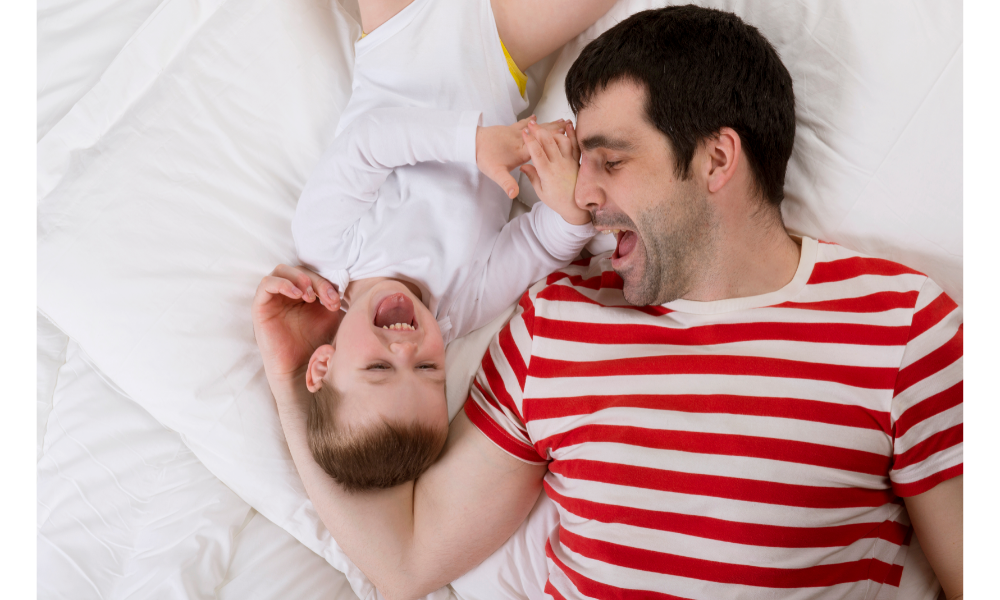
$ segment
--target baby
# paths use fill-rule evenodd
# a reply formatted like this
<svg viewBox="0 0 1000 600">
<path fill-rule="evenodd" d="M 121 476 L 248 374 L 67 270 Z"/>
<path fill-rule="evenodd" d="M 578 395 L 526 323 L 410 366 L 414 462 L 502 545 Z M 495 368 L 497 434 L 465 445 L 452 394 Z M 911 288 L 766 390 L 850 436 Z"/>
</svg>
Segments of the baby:
<svg viewBox="0 0 1000 600">
<path fill-rule="evenodd" d="M 572 198 L 580 156 L 572 124 L 564 121 L 539 125 L 532 120 L 516 121 L 515 114 L 525 108 L 523 75 L 498 37 L 490 0 L 415 0 L 357 41 L 353 93 L 339 123 L 336 138 L 305 185 L 292 225 L 299 260 L 336 285 L 340 297 L 319 298 L 327 306 L 345 310 L 333 341 L 316 349 L 308 364 L 305 383 L 314 396 L 308 415 L 308 440 L 316 462 L 345 488 L 352 491 L 391 487 L 414 479 L 432 463 L 443 446 L 448 428 L 444 367 L 446 343 L 489 322 L 537 280 L 574 259 L 594 233 L 589 214 L 577 208 Z M 533 164 L 522 167 L 542 200 L 530 212 L 506 222 L 517 186 L 511 171 L 531 159 Z M 552 42 L 560 45 L 590 23 L 550 24 Z M 607 0 L 590 0 L 589 10 L 595 20 L 610 4 Z M 361 1 L 362 21 L 370 13 L 377 0 Z"/>
</svg>

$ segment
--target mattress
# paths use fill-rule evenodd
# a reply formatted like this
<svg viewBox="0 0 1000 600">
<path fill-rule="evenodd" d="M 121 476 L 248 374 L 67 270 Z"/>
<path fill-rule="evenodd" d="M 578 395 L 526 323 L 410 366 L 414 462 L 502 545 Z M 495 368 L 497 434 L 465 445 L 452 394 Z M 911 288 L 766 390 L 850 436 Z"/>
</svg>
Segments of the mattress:
<svg viewBox="0 0 1000 600">
<path fill-rule="evenodd" d="M 317 521 L 286 453 L 249 329 L 249 298 L 260 276 L 278 262 L 293 262 L 287 223 L 304 178 L 328 141 L 350 90 L 353 39 L 358 35 L 356 3 L 321 0 L 45 0 L 39 3 L 39 105 L 38 530 L 39 598 L 379 597 Z M 810 43 L 818 66 L 810 71 L 804 54 L 790 57 L 801 113 L 785 217 L 793 229 L 922 268 L 961 302 L 961 136 L 953 124 L 961 121 L 961 30 L 948 10 L 927 1 L 889 15 L 864 2 L 812 0 L 795 5 L 766 0 L 700 2 L 736 11 L 776 39 L 780 52 Z M 554 524 L 553 506 L 543 495 L 516 535 L 481 565 L 433 597 L 469 599 L 542 597 L 545 564 L 541 541 Z M 663 2 L 623 0 L 599 23 L 528 72 L 532 108 L 542 119 L 566 116 L 560 81 L 581 46 L 625 15 Z M 484 346 L 507 317 L 501 314 L 492 324 L 448 347 L 449 414 L 458 412 Z M 917 545 L 908 555 L 900 598 L 934 598 L 938 586 Z M 936 164 L 937 174 L 912 178 L 913 164 Z M 896 24 L 877 44 L 871 30 L 890 19 Z M 814 101 L 838 84 L 844 88 L 823 104 Z M 880 81 L 882 73 L 903 66 L 904 75 Z M 522 180 L 523 200 L 531 202 L 530 184 Z"/>
</svg>

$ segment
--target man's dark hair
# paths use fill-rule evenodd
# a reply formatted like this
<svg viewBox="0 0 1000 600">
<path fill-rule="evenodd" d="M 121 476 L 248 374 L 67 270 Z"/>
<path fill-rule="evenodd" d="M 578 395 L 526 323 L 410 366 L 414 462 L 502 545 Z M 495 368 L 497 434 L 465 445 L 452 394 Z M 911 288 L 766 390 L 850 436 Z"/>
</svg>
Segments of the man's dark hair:
<svg viewBox="0 0 1000 600">
<path fill-rule="evenodd" d="M 700 142 L 717 134 L 722 127 L 730 127 L 738 133 L 759 194 L 776 207 L 783 198 L 784 177 L 794 141 L 795 122 L 792 80 L 772 45 L 757 30 L 732 13 L 687 5 L 637 12 L 588 44 L 569 70 L 565 83 L 567 98 L 575 114 L 587 106 L 595 94 L 615 82 L 630 81 L 646 89 L 646 118 L 670 140 L 676 161 L 675 170 L 679 178 L 687 178 L 694 151 Z"/>
</svg>

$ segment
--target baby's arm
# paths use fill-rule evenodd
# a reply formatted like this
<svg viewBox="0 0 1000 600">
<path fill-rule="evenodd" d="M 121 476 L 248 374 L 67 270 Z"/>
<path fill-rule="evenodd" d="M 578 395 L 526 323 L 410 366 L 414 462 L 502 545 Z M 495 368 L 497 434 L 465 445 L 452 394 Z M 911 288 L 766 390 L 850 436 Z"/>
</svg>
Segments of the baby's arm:
<svg viewBox="0 0 1000 600">
<path fill-rule="evenodd" d="M 476 111 L 451 111 L 409 108 L 375 109 L 359 117 L 335 139 L 310 177 L 300 197 L 292 224 L 292 233 L 300 260 L 328 278 L 330 272 L 343 267 L 344 244 L 350 241 L 344 237 L 377 200 L 379 189 L 394 168 L 429 161 L 447 162 L 456 161 L 475 162 L 476 131 L 481 115 Z"/>
<path fill-rule="evenodd" d="M 530 212 L 521 215 L 509 222 L 497 238 L 479 284 L 470 296 L 459 300 L 469 316 L 462 319 L 457 336 L 484 326 L 520 297 L 529 286 L 557 269 L 564 267 L 577 257 L 582 249 L 595 233 L 592 223 L 573 226 L 543 203 L 537 203 Z"/>
<path fill-rule="evenodd" d="M 463 299 L 470 316 L 462 322 L 460 334 L 473 330 L 487 323 L 519 297 L 531 284 L 573 260 L 595 233 L 589 213 L 575 206 L 574 194 L 576 178 L 579 167 L 579 151 L 572 123 L 566 122 L 558 129 L 546 125 L 538 126 L 533 120 L 522 128 L 522 140 L 534 163 L 520 167 L 528 176 L 543 202 L 537 203 L 529 213 L 523 214 L 508 223 L 497 238 L 479 284 L 469 298 Z"/>
<path fill-rule="evenodd" d="M 461 335 L 479 328 L 489 322 L 521 296 L 530 285 L 574 260 L 596 232 L 590 221 L 579 225 L 569 223 L 557 213 L 540 201 L 528 212 L 513 219 L 503 228 L 494 245 L 478 285 L 472 288 L 467 298 L 460 299 L 468 316 L 462 319 L 456 334 Z"/>
</svg>

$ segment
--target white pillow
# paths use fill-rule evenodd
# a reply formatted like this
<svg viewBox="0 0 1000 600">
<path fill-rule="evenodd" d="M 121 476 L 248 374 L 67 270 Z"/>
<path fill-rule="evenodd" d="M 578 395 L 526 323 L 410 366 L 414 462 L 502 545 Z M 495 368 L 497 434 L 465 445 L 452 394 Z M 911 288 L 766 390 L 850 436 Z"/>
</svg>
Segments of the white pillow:
<svg viewBox="0 0 1000 600">
<path fill-rule="evenodd" d="M 165 426 L 176 431 L 207 468 L 247 502 L 347 575 L 354 590 L 363 599 L 377 596 L 372 586 L 343 554 L 318 519 L 290 460 L 254 341 L 250 317 L 250 301 L 259 279 L 280 262 L 295 262 L 289 226 L 297 197 L 309 171 L 329 142 L 350 93 L 354 43 L 361 30 L 336 2 L 247 0 L 166 0 L 118 55 L 97 83 L 39 143 L 38 298 L 40 310 L 86 350 L 99 370 Z"/>
<path fill-rule="evenodd" d="M 794 150 L 787 171 L 783 212 L 787 227 L 794 232 L 845 245 L 860 252 L 893 260 L 925 272 L 961 305 L 962 301 L 962 4 L 927 0 L 908 4 L 854 0 L 696 0 L 695 4 L 734 12 L 756 28 L 773 44 L 793 78 L 796 101 L 797 130 Z M 541 121 L 573 117 L 564 93 L 565 75 L 584 46 L 604 31 L 639 10 L 686 3 L 657 0 L 622 0 L 577 39 L 567 43 L 552 69 L 535 112 Z M 538 199 L 525 176 L 521 176 L 522 199 L 531 204 Z M 599 235 L 595 243 L 607 242 Z"/>
</svg>

